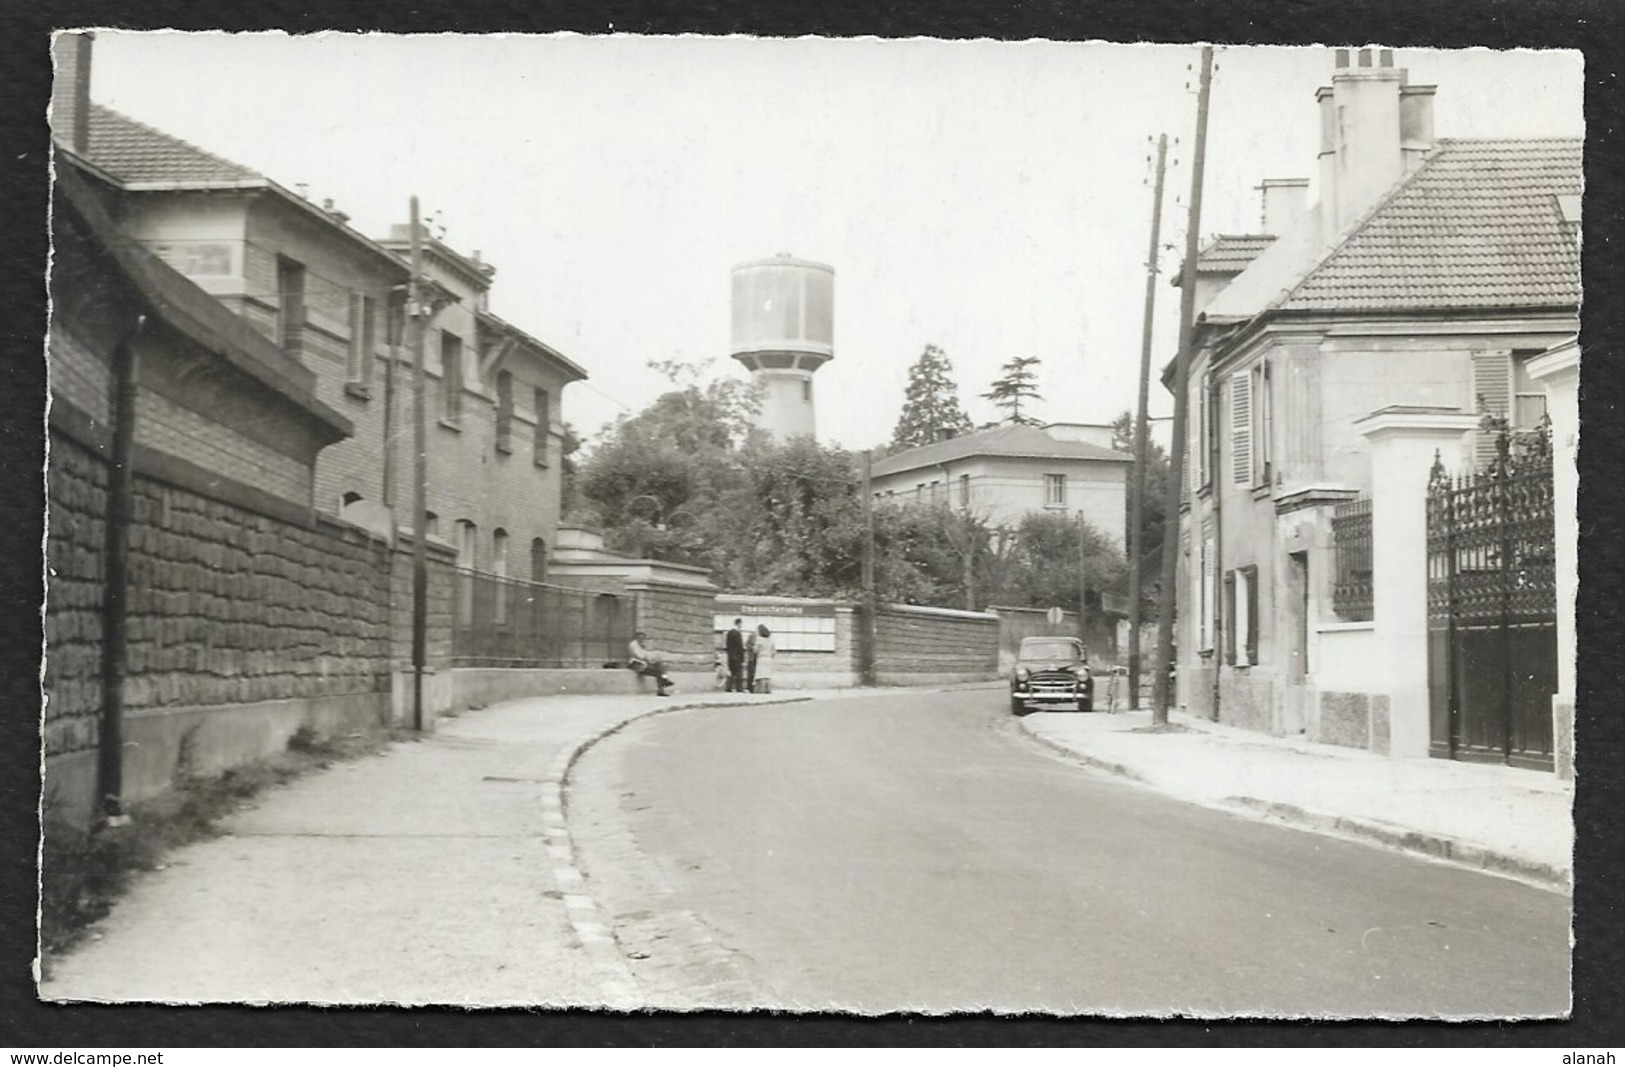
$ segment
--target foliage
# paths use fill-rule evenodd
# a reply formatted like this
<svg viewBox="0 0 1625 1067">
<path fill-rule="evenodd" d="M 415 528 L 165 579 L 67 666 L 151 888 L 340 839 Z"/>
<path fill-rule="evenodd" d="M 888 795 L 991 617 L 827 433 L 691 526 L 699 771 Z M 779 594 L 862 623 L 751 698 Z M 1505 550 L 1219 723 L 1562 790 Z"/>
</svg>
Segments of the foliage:
<svg viewBox="0 0 1625 1067">
<path fill-rule="evenodd" d="M 910 370 L 902 409 L 891 443 L 894 448 L 916 447 L 970 431 L 973 425 L 960 404 L 951 362 L 945 352 L 934 344 L 928 344 Z"/>
<path fill-rule="evenodd" d="M 560 515 L 575 516 L 580 506 L 580 497 L 578 479 L 580 463 L 578 456 L 584 442 L 571 423 L 565 422 L 562 428 L 561 455 L 560 459 L 561 473 Z"/>
<path fill-rule="evenodd" d="M 1152 593 L 1159 575 L 1166 516 L 1166 497 L 1171 463 L 1167 451 L 1150 438 L 1148 432 L 1145 492 L 1141 529 L 1142 590 L 1146 591 L 1147 607 L 1155 611 L 1155 599 Z M 1132 454 L 1134 450 L 1134 420 L 1126 409 L 1112 423 L 1112 446 L 1116 450 Z M 1132 491 L 1125 498 L 1126 517 L 1124 530 L 1133 530 Z"/>
<path fill-rule="evenodd" d="M 1118 586 L 1126 572 L 1126 565 L 1119 547 L 1095 526 L 1059 514 L 1034 512 L 1026 515 L 1014 530 L 1014 557 L 997 602 L 1017 607 L 1041 607 L 1060 606 L 1074 610 L 1078 603 L 1080 587 L 1080 535 L 1083 539 L 1081 569 L 1086 578 L 1091 608 L 1099 609 L 1101 590 Z"/>
<path fill-rule="evenodd" d="M 1017 424 L 1039 425 L 1040 420 L 1022 413 L 1023 400 L 1042 401 L 1042 396 L 1037 386 L 1037 378 L 1032 368 L 1041 362 L 1037 357 L 1018 357 L 1001 366 L 1001 376 L 993 382 L 988 392 L 981 395 L 1004 411 L 1008 421 Z"/>
</svg>

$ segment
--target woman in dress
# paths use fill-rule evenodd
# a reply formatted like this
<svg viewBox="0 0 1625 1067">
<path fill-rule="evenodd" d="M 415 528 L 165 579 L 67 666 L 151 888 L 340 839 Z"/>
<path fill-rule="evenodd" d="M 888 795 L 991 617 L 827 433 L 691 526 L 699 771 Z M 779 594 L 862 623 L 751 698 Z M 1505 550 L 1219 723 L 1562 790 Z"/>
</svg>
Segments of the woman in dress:
<svg viewBox="0 0 1625 1067">
<path fill-rule="evenodd" d="M 775 647 L 771 632 L 765 624 L 760 624 L 757 629 L 755 644 L 754 667 L 753 675 L 754 681 L 753 692 L 770 693 L 772 689 L 773 662 Z"/>
</svg>

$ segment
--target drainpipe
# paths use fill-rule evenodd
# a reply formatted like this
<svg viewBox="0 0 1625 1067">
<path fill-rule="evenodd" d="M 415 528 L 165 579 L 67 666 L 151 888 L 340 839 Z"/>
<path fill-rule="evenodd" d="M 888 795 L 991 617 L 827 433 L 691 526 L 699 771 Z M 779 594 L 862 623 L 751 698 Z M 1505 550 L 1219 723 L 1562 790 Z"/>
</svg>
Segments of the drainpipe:
<svg viewBox="0 0 1625 1067">
<path fill-rule="evenodd" d="M 138 314 L 132 327 L 112 351 L 112 380 L 113 431 L 106 510 L 104 551 L 105 561 L 101 675 L 102 701 L 98 750 L 97 792 L 100 812 L 110 826 L 122 822 L 122 750 L 123 684 L 127 667 L 127 605 L 129 531 L 133 509 L 133 480 L 132 461 L 138 357 L 134 344 L 147 319 Z"/>
</svg>

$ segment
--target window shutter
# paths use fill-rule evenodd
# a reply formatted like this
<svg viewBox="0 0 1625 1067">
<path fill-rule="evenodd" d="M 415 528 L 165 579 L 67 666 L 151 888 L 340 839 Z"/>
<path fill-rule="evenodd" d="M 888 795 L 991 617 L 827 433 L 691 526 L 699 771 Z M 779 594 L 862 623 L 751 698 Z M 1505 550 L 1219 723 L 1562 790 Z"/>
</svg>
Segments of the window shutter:
<svg viewBox="0 0 1625 1067">
<path fill-rule="evenodd" d="M 1471 352 L 1472 388 L 1472 411 L 1497 418 L 1506 418 L 1510 413 L 1511 390 L 1511 353 L 1507 349 Z M 1476 466 L 1483 467 L 1493 462 L 1495 457 L 1495 430 L 1479 430 L 1475 443 Z"/>
<path fill-rule="evenodd" d="M 1252 395 L 1250 371 L 1241 371 L 1231 374 L 1231 411 L 1232 467 L 1233 480 L 1236 484 L 1251 485 L 1253 444 L 1252 437 Z"/>
<path fill-rule="evenodd" d="M 1258 663 L 1258 613 L 1257 576 L 1257 567 L 1249 567 L 1243 570 L 1243 582 L 1246 598 L 1245 662 L 1250 665 Z"/>
<path fill-rule="evenodd" d="M 1226 573 L 1224 577 L 1224 607 L 1222 625 L 1223 650 L 1225 663 L 1232 665 L 1236 662 L 1235 625 L 1236 615 L 1236 575 L 1233 570 Z"/>
<path fill-rule="evenodd" d="M 1191 385 L 1187 413 L 1187 452 L 1184 470 L 1184 486 L 1193 491 L 1198 490 L 1207 484 L 1201 453 L 1201 431 L 1200 418 L 1202 390 L 1198 382 L 1193 381 Z"/>
</svg>

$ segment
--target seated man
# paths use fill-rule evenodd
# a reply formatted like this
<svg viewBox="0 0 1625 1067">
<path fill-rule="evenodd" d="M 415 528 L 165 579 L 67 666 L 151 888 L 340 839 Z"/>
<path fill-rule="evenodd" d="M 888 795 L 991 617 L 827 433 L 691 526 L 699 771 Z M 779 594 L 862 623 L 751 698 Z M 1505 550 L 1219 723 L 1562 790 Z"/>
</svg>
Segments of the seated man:
<svg viewBox="0 0 1625 1067">
<path fill-rule="evenodd" d="M 657 695 L 666 696 L 674 683 L 667 674 L 663 663 L 655 658 L 645 645 L 647 634 L 643 631 L 638 631 L 629 645 L 629 665 L 638 675 L 656 678 Z"/>
</svg>

